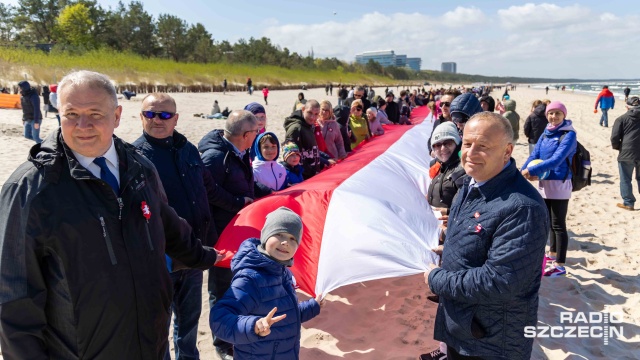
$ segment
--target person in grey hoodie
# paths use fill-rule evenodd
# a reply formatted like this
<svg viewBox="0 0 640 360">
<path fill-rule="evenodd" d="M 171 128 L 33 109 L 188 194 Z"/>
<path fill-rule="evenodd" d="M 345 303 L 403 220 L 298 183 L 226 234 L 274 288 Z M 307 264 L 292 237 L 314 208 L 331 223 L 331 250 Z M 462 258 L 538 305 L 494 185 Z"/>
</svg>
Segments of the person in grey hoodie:
<svg viewBox="0 0 640 360">
<path fill-rule="evenodd" d="M 21 90 L 21 103 L 23 114 L 24 137 L 28 139 L 33 140 L 38 144 L 42 142 L 42 140 L 39 135 L 42 119 L 42 114 L 40 108 L 40 99 L 35 89 L 31 87 L 30 83 L 27 81 L 22 81 L 18 83 Z"/>
<path fill-rule="evenodd" d="M 508 119 L 513 129 L 514 136 L 513 140 L 515 144 L 519 138 L 519 127 L 520 117 L 518 113 L 517 115 L 516 108 L 516 104 L 515 100 L 505 100 L 504 104 L 506 112 L 502 116 Z"/>
</svg>

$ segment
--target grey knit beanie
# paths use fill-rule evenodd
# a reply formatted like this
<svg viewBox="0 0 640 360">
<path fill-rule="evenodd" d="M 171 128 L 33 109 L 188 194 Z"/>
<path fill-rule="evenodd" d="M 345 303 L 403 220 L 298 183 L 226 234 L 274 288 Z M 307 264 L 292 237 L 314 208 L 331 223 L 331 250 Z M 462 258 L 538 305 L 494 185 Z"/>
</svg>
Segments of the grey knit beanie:
<svg viewBox="0 0 640 360">
<path fill-rule="evenodd" d="M 260 240 L 262 249 L 264 248 L 267 240 L 272 236 L 279 233 L 287 233 L 293 235 L 299 245 L 300 243 L 303 230 L 303 226 L 301 217 L 287 207 L 281 207 L 266 215 L 266 221 L 262 230 Z"/>
</svg>

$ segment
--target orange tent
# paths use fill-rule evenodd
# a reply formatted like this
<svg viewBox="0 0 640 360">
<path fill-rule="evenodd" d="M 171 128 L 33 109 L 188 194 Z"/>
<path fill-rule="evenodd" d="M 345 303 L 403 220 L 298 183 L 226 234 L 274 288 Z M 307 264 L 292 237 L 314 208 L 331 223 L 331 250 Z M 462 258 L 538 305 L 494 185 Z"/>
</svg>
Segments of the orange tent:
<svg viewBox="0 0 640 360">
<path fill-rule="evenodd" d="M 0 108 L 20 109 L 21 107 L 20 95 L 18 94 L 0 94 Z"/>
</svg>

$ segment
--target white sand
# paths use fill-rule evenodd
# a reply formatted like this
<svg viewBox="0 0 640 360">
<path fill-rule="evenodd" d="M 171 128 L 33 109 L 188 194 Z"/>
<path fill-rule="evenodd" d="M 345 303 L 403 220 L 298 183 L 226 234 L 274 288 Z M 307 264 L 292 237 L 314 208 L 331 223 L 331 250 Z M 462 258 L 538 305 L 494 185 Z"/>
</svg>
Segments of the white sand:
<svg viewBox="0 0 640 360">
<path fill-rule="evenodd" d="M 559 325 L 561 310 L 623 312 L 624 340 L 612 339 L 606 347 L 601 339 L 538 339 L 534 346 L 533 359 L 554 359 L 579 358 L 591 359 L 636 358 L 640 347 L 640 282 L 638 275 L 640 256 L 638 213 L 618 209 L 614 205 L 620 201 L 616 152 L 609 146 L 610 129 L 598 126 L 599 114 L 593 114 L 594 97 L 552 90 L 547 97 L 542 90 L 521 88 L 510 93 L 517 102 L 521 121 L 520 139 L 513 154 L 519 165 L 528 157 L 528 149 L 522 129 L 532 101 L 538 98 L 548 98 L 564 102 L 578 132 L 578 139 L 591 151 L 594 173 L 592 186 L 573 195 L 567 220 L 570 236 L 567 264 L 569 275 L 563 278 L 543 279 L 540 294 L 539 320 L 541 324 Z M 420 354 L 436 348 L 438 343 L 433 340 L 433 324 L 436 306 L 425 299 L 426 289 L 421 275 L 402 278 L 382 280 L 348 286 L 334 291 L 321 315 L 303 325 L 301 359 L 415 359 Z M 177 129 L 195 144 L 210 130 L 223 127 L 223 120 L 209 120 L 193 117 L 193 113 L 209 113 L 214 99 L 218 99 L 221 108 L 239 109 L 251 101 L 263 102 L 261 91 L 256 91 L 253 96 L 243 93 L 227 93 L 174 94 L 181 115 Z M 24 161 L 33 142 L 22 138 L 21 111 L 0 109 L 0 184 L 4 182 L 18 165 Z M 267 113 L 269 120 L 266 128 L 284 138 L 283 120 L 290 112 L 299 91 L 271 91 Z M 122 100 L 123 118 L 115 134 L 127 141 L 133 141 L 142 133 L 138 114 L 143 94 L 128 101 Z M 203 359 L 216 359 L 212 349 L 208 318 L 209 313 L 205 285 L 203 289 L 203 305 L 198 344 Z M 42 138 L 53 131 L 58 125 L 51 113 L 43 125 Z M 305 91 L 305 98 L 326 99 L 323 89 Z M 615 110 L 610 111 L 610 124 L 625 111 L 620 100 Z M 383 89 L 376 89 L 378 95 Z"/>
</svg>

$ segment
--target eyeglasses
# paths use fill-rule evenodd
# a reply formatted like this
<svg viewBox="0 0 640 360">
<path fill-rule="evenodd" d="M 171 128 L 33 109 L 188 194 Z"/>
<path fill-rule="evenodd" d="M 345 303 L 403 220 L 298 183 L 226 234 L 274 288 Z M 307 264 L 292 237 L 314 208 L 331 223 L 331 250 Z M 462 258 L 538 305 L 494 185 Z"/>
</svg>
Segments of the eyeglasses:
<svg viewBox="0 0 640 360">
<path fill-rule="evenodd" d="M 151 120 L 152 119 L 157 116 L 160 120 L 168 120 L 174 117 L 175 113 L 164 111 L 157 112 L 151 111 L 142 111 L 142 115 L 146 118 Z"/>
<path fill-rule="evenodd" d="M 438 149 L 442 147 L 448 147 L 456 143 L 452 142 L 454 141 L 449 140 L 441 143 L 432 144 L 432 148 L 435 150 L 436 149 Z"/>
<path fill-rule="evenodd" d="M 451 102 L 441 102 L 440 105 L 440 107 L 449 107 L 451 104 Z"/>
<path fill-rule="evenodd" d="M 364 108 L 360 106 L 356 106 L 355 109 L 357 111 L 362 111 L 363 109 Z"/>
<path fill-rule="evenodd" d="M 354 97 L 359 98 L 360 98 L 364 95 L 362 94 L 354 94 Z"/>
<path fill-rule="evenodd" d="M 257 135 L 260 129 L 256 129 L 254 130 L 249 130 L 244 132 L 243 135 L 244 136 L 248 133 L 250 133 L 255 132 L 256 134 Z"/>
</svg>

